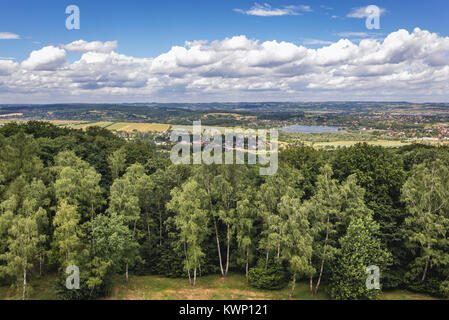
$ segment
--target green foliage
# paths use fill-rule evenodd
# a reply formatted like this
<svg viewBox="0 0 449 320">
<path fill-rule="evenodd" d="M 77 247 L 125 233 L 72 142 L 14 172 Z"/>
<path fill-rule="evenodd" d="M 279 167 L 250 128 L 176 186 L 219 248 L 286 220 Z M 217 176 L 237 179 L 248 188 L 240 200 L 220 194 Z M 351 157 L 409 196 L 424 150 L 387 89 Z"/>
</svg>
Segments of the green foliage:
<svg viewBox="0 0 449 320">
<path fill-rule="evenodd" d="M 405 181 L 406 176 L 403 167 L 402 159 L 389 149 L 378 146 L 373 146 L 365 143 L 346 148 L 337 151 L 332 162 L 334 170 L 335 177 L 341 181 L 354 174 L 356 175 L 358 185 L 365 189 L 364 199 L 367 207 L 373 211 L 373 218 L 380 224 L 381 239 L 385 246 L 389 248 L 393 256 L 393 268 L 385 274 L 385 283 L 386 287 L 392 288 L 403 285 L 404 274 L 402 266 L 406 265 L 407 261 L 407 253 L 404 242 L 405 238 L 401 227 L 404 221 L 406 213 L 400 200 L 401 192 L 401 188 Z"/>
<path fill-rule="evenodd" d="M 185 259 L 184 262 L 184 269 L 189 275 L 189 281 L 191 269 L 193 271 L 193 286 L 195 286 L 197 269 L 201 269 L 201 264 L 204 260 L 205 254 L 202 248 L 202 245 L 208 233 L 208 217 L 206 208 L 207 204 L 207 195 L 200 188 L 198 184 L 195 180 L 191 179 L 184 184 L 181 190 L 177 188 L 172 191 L 172 199 L 167 208 L 177 213 L 174 219 L 174 223 L 179 231 L 179 235 L 178 246 L 184 248 Z"/>
<path fill-rule="evenodd" d="M 415 288 L 427 286 L 417 284 L 418 281 L 425 282 L 428 274 L 433 269 L 440 268 L 442 276 L 447 276 L 443 270 L 448 270 L 449 264 L 449 243 L 448 239 L 449 221 L 449 171 L 446 165 L 440 159 L 433 162 L 426 162 L 415 167 L 411 175 L 404 185 L 402 191 L 402 197 L 407 206 L 409 214 L 405 220 L 404 229 L 407 247 L 411 249 L 415 257 L 411 264 L 410 270 L 407 274 L 407 278 Z"/>
<path fill-rule="evenodd" d="M 270 261 L 267 267 L 262 265 L 266 262 L 261 263 L 256 267 L 250 268 L 248 276 L 249 284 L 253 287 L 260 289 L 277 290 L 282 288 L 286 286 L 287 282 L 287 275 L 282 266 L 279 262 Z"/>
<path fill-rule="evenodd" d="M 381 290 L 367 288 L 366 282 L 368 275 L 365 269 L 370 266 L 377 266 L 383 273 L 391 261 L 391 254 L 382 247 L 380 239 L 378 237 L 379 225 L 369 216 L 352 219 L 345 236 L 340 239 L 340 248 L 332 266 L 331 275 L 328 290 L 331 297 L 335 299 L 348 299 L 352 300 L 365 299 L 375 299 L 381 292 Z"/>
<path fill-rule="evenodd" d="M 193 279 L 215 274 L 225 277 L 234 272 L 247 273 L 247 281 L 255 288 L 274 289 L 284 287 L 290 279 L 293 293 L 296 281 L 306 279 L 312 283 L 312 294 L 317 294 L 321 282 L 337 299 L 373 299 L 379 292 L 364 291 L 366 265 L 375 264 L 381 267 L 383 288 L 405 287 L 438 296 L 448 296 L 449 244 L 447 238 L 449 227 L 449 193 L 448 148 L 412 146 L 396 150 L 360 145 L 336 151 L 321 151 L 300 145 L 281 152 L 278 174 L 266 177 L 259 176 L 257 166 L 245 165 L 171 165 L 166 153 L 154 154 L 154 144 L 140 141 L 127 141 L 102 128 L 90 128 L 85 131 L 62 128 L 45 123 L 32 121 L 25 124 L 8 124 L 0 128 L 0 145 L 4 151 L 0 155 L 0 284 L 16 286 L 22 296 L 29 296 L 32 283 L 46 273 L 59 273 L 55 283 L 60 299 L 92 299 L 109 295 L 114 278 L 130 273 L 142 275 L 154 274 Z M 81 290 L 65 289 L 65 266 L 76 264 L 81 271 Z M 388 251 L 392 253 L 392 263 L 389 267 Z"/>
</svg>

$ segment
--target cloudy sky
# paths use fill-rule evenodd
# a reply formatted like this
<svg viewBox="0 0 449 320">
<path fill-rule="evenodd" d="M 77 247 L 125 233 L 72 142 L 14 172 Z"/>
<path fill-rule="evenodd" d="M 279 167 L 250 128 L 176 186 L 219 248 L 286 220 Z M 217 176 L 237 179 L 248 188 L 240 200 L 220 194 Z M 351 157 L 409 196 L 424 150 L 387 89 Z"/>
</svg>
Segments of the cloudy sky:
<svg viewBox="0 0 449 320">
<path fill-rule="evenodd" d="M 449 2 L 445 0 L 399 0 L 367 1 L 345 0 L 301 1 L 238 1 L 232 0 L 152 1 L 54 0 L 30 1 L 16 0 L 1 4 L 0 17 L 0 104 L 20 103 L 95 102 L 153 102 L 264 101 L 386 100 L 426 102 L 449 102 Z M 66 29 L 66 6 L 76 4 L 80 10 L 80 30 Z M 377 5 L 380 9 L 380 29 L 368 29 L 366 25 L 367 5 Z"/>
</svg>

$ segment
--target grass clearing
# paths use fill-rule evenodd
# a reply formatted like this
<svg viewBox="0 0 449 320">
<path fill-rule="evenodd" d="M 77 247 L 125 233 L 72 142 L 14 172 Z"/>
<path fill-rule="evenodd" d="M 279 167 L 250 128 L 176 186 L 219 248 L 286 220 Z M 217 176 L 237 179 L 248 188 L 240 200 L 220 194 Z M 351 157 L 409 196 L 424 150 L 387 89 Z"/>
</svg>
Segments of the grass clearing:
<svg viewBox="0 0 449 320">
<path fill-rule="evenodd" d="M 112 296 L 107 299 L 114 300 L 188 300 L 283 300 L 288 299 L 289 293 L 289 287 L 279 290 L 262 290 L 250 287 L 247 283 L 244 275 L 232 274 L 225 278 L 215 275 L 205 276 L 197 279 L 197 286 L 194 288 L 190 286 L 187 279 L 171 279 L 155 276 L 149 276 L 131 277 L 130 281 L 127 285 L 122 277 L 115 279 L 117 284 Z M 321 291 L 317 297 L 310 297 L 307 283 L 298 283 L 294 295 L 294 299 L 307 300 L 319 300 L 328 299 L 328 295 Z"/>
<path fill-rule="evenodd" d="M 28 299 L 31 300 L 57 300 L 58 298 L 52 286 L 52 282 L 56 279 L 57 275 L 53 274 L 51 275 L 47 275 L 41 278 L 31 279 L 30 284 L 31 288 L 30 289 Z M 21 292 L 21 288 L 18 290 L 9 286 L 0 287 L 0 300 L 22 300 Z"/>
<path fill-rule="evenodd" d="M 380 299 L 387 300 L 437 300 L 439 299 L 433 297 L 418 293 L 416 293 L 404 290 L 394 290 L 392 291 L 384 292 L 380 297 Z"/>
<path fill-rule="evenodd" d="M 114 286 L 112 295 L 103 300 L 289 300 L 289 286 L 279 290 L 262 290 L 250 287 L 246 282 L 245 276 L 240 274 L 230 274 L 226 279 L 218 275 L 211 275 L 198 278 L 196 288 L 191 287 L 187 279 L 174 279 L 157 276 L 130 276 L 129 284 L 125 282 L 124 275 L 114 277 Z M 30 300 L 57 300 L 58 298 L 52 286 L 57 275 L 53 274 L 31 280 L 32 290 L 29 297 Z M 396 290 L 383 293 L 378 299 L 383 300 L 438 300 L 425 294 L 414 293 L 404 290 Z M 298 300 L 328 300 L 324 285 L 315 298 L 310 295 L 308 282 L 299 282 L 296 286 L 293 299 Z M 20 292 L 4 285 L 0 290 L 0 300 L 21 300 Z"/>
</svg>

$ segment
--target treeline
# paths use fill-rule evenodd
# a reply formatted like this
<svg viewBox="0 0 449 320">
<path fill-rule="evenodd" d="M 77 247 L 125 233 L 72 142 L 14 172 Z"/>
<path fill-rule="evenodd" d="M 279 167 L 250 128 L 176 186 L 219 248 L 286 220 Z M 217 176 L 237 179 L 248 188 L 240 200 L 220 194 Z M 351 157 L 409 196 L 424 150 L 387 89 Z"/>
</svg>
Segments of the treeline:
<svg viewBox="0 0 449 320">
<path fill-rule="evenodd" d="M 49 273 L 57 273 L 59 277 L 54 285 L 61 299 L 93 299 L 110 294 L 115 276 L 121 276 L 128 281 L 129 274 L 144 275 L 152 274 L 183 278 L 194 286 L 198 278 L 207 274 L 218 274 L 225 277 L 231 272 L 245 273 L 250 286 L 275 290 L 289 283 L 293 295 L 296 281 L 308 281 L 312 296 L 325 289 L 334 299 L 374 299 L 383 289 L 404 288 L 441 297 L 449 296 L 449 148 L 414 145 L 395 150 L 363 144 L 335 151 L 323 151 L 299 145 L 280 153 L 280 168 L 276 175 L 263 177 L 256 166 L 230 165 L 195 166 L 172 165 L 164 154 L 155 153 L 153 144 L 138 141 L 128 142 L 101 128 L 89 128 L 85 132 L 32 121 L 25 124 L 8 124 L 0 128 L 0 285 L 13 285 L 24 298 L 30 293 L 32 280 Z M 80 290 L 67 290 L 65 268 L 74 265 L 80 269 Z M 368 266 L 377 266 L 381 273 L 381 289 L 369 290 L 366 286 Z"/>
</svg>

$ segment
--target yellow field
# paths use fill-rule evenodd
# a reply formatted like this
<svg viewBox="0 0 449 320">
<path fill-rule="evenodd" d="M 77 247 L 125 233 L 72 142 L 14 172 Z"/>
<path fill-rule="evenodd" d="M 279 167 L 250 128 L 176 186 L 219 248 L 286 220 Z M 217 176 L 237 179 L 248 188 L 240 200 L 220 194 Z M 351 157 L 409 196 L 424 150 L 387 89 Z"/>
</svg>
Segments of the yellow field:
<svg viewBox="0 0 449 320">
<path fill-rule="evenodd" d="M 256 116 L 242 115 L 234 113 L 210 113 L 202 116 L 204 117 L 202 118 L 209 118 L 210 116 L 227 117 L 231 116 L 237 120 L 252 120 L 257 118 Z"/>
<path fill-rule="evenodd" d="M 91 123 L 87 122 L 82 122 L 78 123 L 74 123 L 64 124 L 67 126 L 74 129 L 80 129 L 84 130 L 88 128 L 89 127 L 97 126 L 99 127 L 106 128 L 114 123 L 112 122 L 95 122 Z M 64 125 L 63 123 L 62 125 Z"/>
<path fill-rule="evenodd" d="M 167 131 L 170 127 L 171 126 L 167 124 L 149 123 L 115 123 L 107 127 L 107 129 L 114 131 L 119 131 L 132 132 L 135 130 L 139 132 L 162 132 Z"/>
<path fill-rule="evenodd" d="M 80 129 L 84 130 L 90 127 L 95 126 L 105 128 L 112 131 L 132 132 L 135 130 L 139 132 L 162 132 L 167 131 L 171 126 L 167 124 L 151 123 L 139 123 L 117 122 L 105 122 L 107 121 L 99 122 L 77 121 L 55 120 L 49 120 L 48 122 L 58 126 L 64 126 L 69 127 L 75 129 Z M 8 122 L 7 120 L 3 122 Z"/>
<path fill-rule="evenodd" d="M 85 121 L 75 121 L 57 120 L 51 120 L 47 122 L 49 122 L 57 126 L 70 125 L 74 125 L 88 123 Z"/>
<path fill-rule="evenodd" d="M 315 147 L 320 148 L 331 147 L 335 148 L 342 147 L 349 147 L 359 143 L 363 143 L 365 142 L 368 144 L 379 146 L 394 148 L 395 147 L 399 147 L 404 146 L 411 143 L 404 143 L 400 141 L 391 141 L 379 140 L 377 141 L 344 141 L 322 142 L 314 142 L 316 143 L 307 142 L 307 144 L 312 145 Z"/>
</svg>

